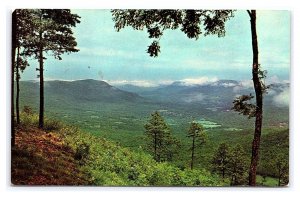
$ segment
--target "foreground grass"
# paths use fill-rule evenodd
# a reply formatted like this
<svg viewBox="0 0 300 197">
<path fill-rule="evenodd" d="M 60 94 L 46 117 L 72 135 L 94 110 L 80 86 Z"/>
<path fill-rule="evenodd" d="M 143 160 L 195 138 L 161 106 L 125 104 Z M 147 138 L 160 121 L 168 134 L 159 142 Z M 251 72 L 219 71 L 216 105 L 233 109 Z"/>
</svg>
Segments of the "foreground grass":
<svg viewBox="0 0 300 197">
<path fill-rule="evenodd" d="M 35 127 L 27 128 L 21 127 L 17 129 L 16 136 L 16 145 L 12 150 L 11 175 L 11 182 L 15 185 L 83 185 L 88 184 L 87 177 L 83 172 L 79 170 L 79 166 L 73 156 L 74 152 L 69 146 L 65 146 L 61 138 L 55 132 L 46 132 Z"/>
</svg>

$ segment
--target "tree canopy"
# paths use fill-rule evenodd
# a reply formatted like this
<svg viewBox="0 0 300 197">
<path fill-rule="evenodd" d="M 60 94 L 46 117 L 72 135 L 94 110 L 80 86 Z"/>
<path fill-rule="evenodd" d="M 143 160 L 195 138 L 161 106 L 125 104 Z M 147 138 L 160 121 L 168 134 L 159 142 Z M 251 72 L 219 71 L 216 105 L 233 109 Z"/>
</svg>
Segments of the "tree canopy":
<svg viewBox="0 0 300 197">
<path fill-rule="evenodd" d="M 226 31 L 225 28 L 225 23 L 233 16 L 234 10 L 157 10 L 151 9 L 153 10 L 112 10 L 113 20 L 115 23 L 115 27 L 118 32 L 123 28 L 127 26 L 131 26 L 134 30 L 142 30 L 146 29 L 148 33 L 149 38 L 153 40 L 151 45 L 148 46 L 147 53 L 153 57 L 157 57 L 160 51 L 159 41 L 163 34 L 165 30 L 170 29 L 174 30 L 178 29 L 184 33 L 189 38 L 197 40 L 201 35 L 207 36 L 208 35 L 216 35 L 220 37 L 224 36 Z"/>
<path fill-rule="evenodd" d="M 61 55 L 65 53 L 76 52 L 80 50 L 76 48 L 77 44 L 75 37 L 73 35 L 72 27 L 76 27 L 76 24 L 80 22 L 80 17 L 76 14 L 72 14 L 70 10 L 66 9 L 37 9 L 35 10 L 29 10 L 32 26 L 33 26 L 31 34 L 26 40 L 27 42 L 25 46 L 27 55 L 33 56 L 37 59 L 39 59 L 41 55 L 40 52 L 40 48 L 42 48 L 42 51 L 48 53 L 46 54 L 53 55 L 56 59 L 62 60 Z M 46 58 L 43 56 L 45 60 Z"/>
</svg>

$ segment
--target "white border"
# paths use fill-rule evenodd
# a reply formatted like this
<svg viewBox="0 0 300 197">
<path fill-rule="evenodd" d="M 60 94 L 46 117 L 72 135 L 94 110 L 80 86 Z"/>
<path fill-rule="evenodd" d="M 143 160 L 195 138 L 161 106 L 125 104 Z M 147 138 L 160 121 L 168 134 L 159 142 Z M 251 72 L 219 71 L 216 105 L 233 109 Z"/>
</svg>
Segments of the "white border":
<svg viewBox="0 0 300 197">
<path fill-rule="evenodd" d="M 41 1 L 31 0 L 1 0 L 1 9 L 0 14 L 1 26 L 1 45 L 0 58 L 1 64 L 0 81 L 0 92 L 5 95 L 1 96 L 0 109 L 1 109 L 0 140 L 1 147 L 0 150 L 1 155 L 0 170 L 1 179 L 0 186 L 1 196 L 29 196 L 66 195 L 79 196 L 88 191 L 88 195 L 94 196 L 101 194 L 125 196 L 150 196 L 159 195 L 164 196 L 168 195 L 176 196 L 189 195 L 204 196 L 213 194 L 217 196 L 250 196 L 270 194 L 274 196 L 291 195 L 300 192 L 299 170 L 299 157 L 300 143 L 295 143 L 300 139 L 298 119 L 300 117 L 299 112 L 299 78 L 295 73 L 300 73 L 298 65 L 300 59 L 295 55 L 299 54 L 300 16 L 299 7 L 296 0 L 207 0 L 203 1 L 199 0 L 186 0 L 175 3 L 167 0 L 153 0 L 149 1 L 135 0 L 112 0 L 108 1 L 94 0 L 85 0 L 67 1 L 45 0 Z M 291 81 L 290 129 L 290 185 L 286 188 L 186 188 L 178 187 L 166 188 L 162 187 L 156 188 L 104 187 L 10 187 L 10 182 L 9 178 L 10 172 L 10 163 L 9 159 L 10 151 L 10 142 L 8 131 L 10 127 L 10 108 L 9 104 L 10 74 L 9 66 L 10 62 L 9 56 L 10 50 L 10 11 L 15 8 L 62 8 L 93 9 L 130 8 L 177 8 L 226 9 L 247 9 L 290 10 L 292 19 L 291 24 L 291 73 L 290 77 Z"/>
</svg>

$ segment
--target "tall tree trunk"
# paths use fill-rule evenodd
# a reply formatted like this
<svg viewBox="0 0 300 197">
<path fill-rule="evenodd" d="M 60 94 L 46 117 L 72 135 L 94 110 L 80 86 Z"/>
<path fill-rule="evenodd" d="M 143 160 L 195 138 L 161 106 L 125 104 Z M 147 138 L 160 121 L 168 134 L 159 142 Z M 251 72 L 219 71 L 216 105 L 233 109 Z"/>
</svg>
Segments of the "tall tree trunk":
<svg viewBox="0 0 300 197">
<path fill-rule="evenodd" d="M 195 136 L 193 136 L 192 150 L 191 163 L 191 170 L 193 170 L 194 156 L 195 142 Z"/>
<path fill-rule="evenodd" d="M 43 70 L 44 72 L 43 65 L 44 61 L 43 52 L 43 31 L 41 28 L 39 31 L 39 44 L 40 42 L 39 49 L 39 66 L 40 90 L 40 99 L 39 116 L 39 128 L 41 128 L 41 130 L 44 126 L 44 75 Z M 40 24 L 42 24 L 42 22 L 43 10 L 40 10 L 39 16 Z"/>
<path fill-rule="evenodd" d="M 253 81 L 256 97 L 256 108 L 255 125 L 254 138 L 252 144 L 252 153 L 250 169 L 249 174 L 249 185 L 251 186 L 255 186 L 256 184 L 256 177 L 257 167 L 259 159 L 259 153 L 261 134 L 262 123 L 263 103 L 262 89 L 258 71 L 259 71 L 258 52 L 257 32 L 256 31 L 256 11 L 254 10 L 250 10 L 252 11 L 248 11 L 248 12 L 250 16 L 252 40 L 253 59 L 252 72 Z"/>
<path fill-rule="evenodd" d="M 19 84 L 20 78 L 19 67 L 20 61 L 19 63 L 20 50 L 20 46 L 18 46 L 17 49 L 17 56 L 16 71 L 16 90 L 17 88 L 16 97 L 16 113 L 17 125 L 21 124 L 20 123 L 20 117 L 19 102 L 19 97 L 20 89 Z"/>
<path fill-rule="evenodd" d="M 14 147 L 15 145 L 15 130 L 14 123 L 15 119 L 14 112 L 14 75 L 15 59 L 16 41 L 16 12 L 15 10 L 12 14 L 12 34 L 11 47 L 12 45 L 11 52 L 11 146 Z"/>
<path fill-rule="evenodd" d="M 40 46 L 39 53 L 39 63 L 40 79 L 40 100 L 39 117 L 39 128 L 43 128 L 44 126 L 44 81 L 43 70 L 44 72 L 43 65 L 43 50 L 42 46 Z M 40 35 L 41 37 L 41 34 Z"/>
</svg>

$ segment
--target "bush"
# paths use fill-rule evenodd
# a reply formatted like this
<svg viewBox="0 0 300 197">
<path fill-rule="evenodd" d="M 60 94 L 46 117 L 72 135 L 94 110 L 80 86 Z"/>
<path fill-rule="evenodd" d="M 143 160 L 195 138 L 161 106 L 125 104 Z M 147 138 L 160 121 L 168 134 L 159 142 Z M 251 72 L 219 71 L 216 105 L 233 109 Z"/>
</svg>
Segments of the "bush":
<svg viewBox="0 0 300 197">
<path fill-rule="evenodd" d="M 45 119 L 44 122 L 44 128 L 42 128 L 46 131 L 52 131 L 59 130 L 63 127 L 62 123 L 58 122 L 60 121 L 49 119 Z"/>
<path fill-rule="evenodd" d="M 39 118 L 37 114 L 31 114 L 24 111 L 23 110 L 20 114 L 21 122 L 22 127 L 26 129 L 29 129 L 33 127 L 37 127 L 38 125 L 38 120 Z"/>
<path fill-rule="evenodd" d="M 89 174 L 91 183 L 95 185 L 106 186 L 218 186 L 229 185 L 229 182 L 224 182 L 217 176 L 211 175 L 208 171 L 202 170 L 183 170 L 166 162 L 156 162 L 150 155 L 143 152 L 135 152 L 126 148 L 123 148 L 116 144 L 99 137 L 74 129 L 65 127 L 61 130 L 60 134 L 64 137 L 64 142 L 73 148 L 76 153 L 74 158 L 81 161 L 81 166 L 82 170 Z"/>
<path fill-rule="evenodd" d="M 83 163 L 84 165 L 89 155 L 90 151 L 90 146 L 88 144 L 84 143 L 83 143 L 81 144 L 76 148 L 76 152 L 74 156 L 74 159 L 79 161 L 79 164 L 83 165 Z"/>
</svg>

